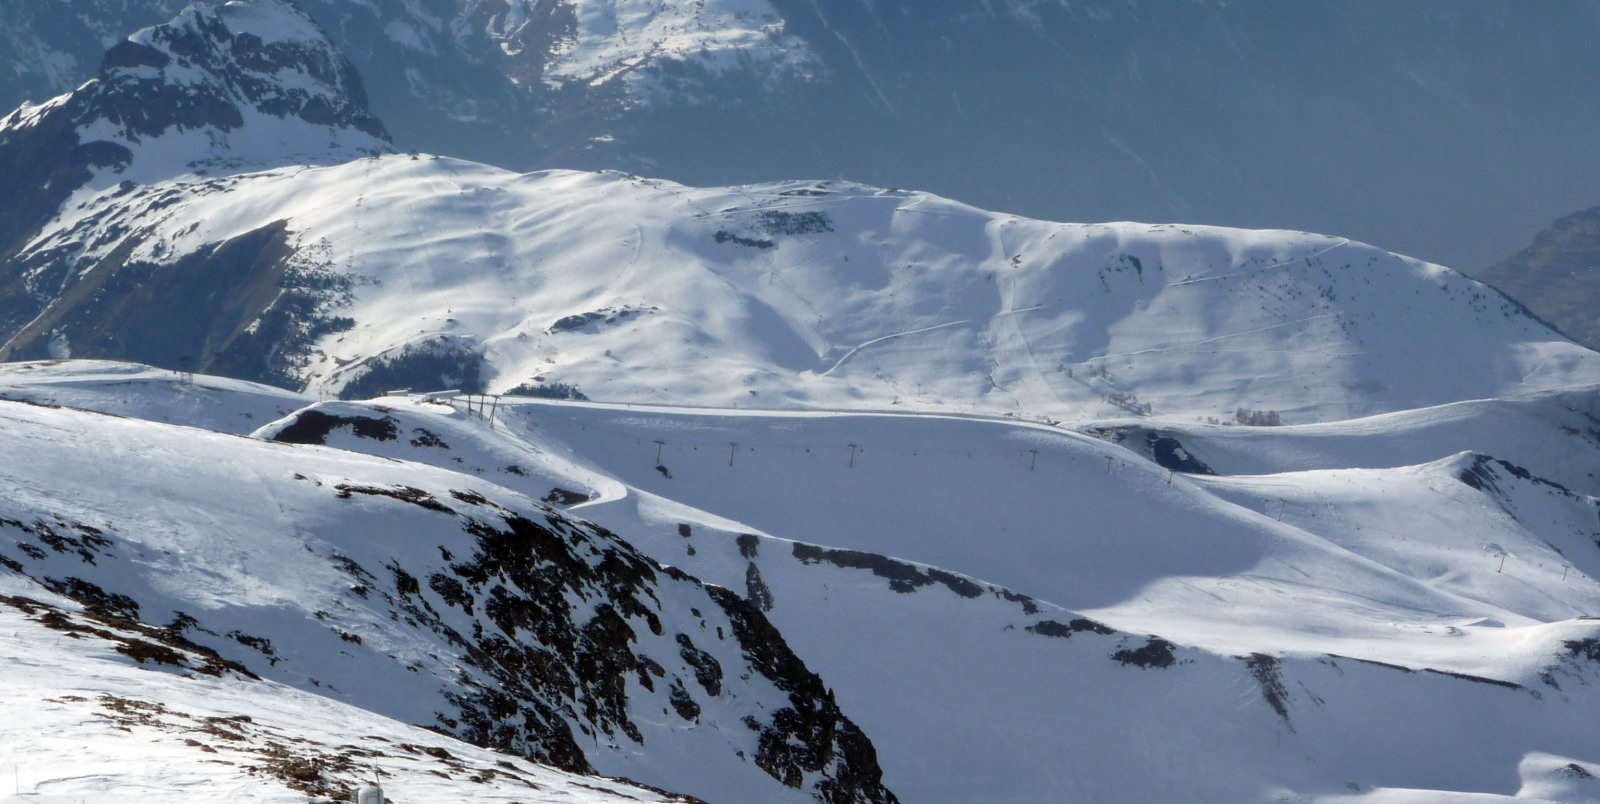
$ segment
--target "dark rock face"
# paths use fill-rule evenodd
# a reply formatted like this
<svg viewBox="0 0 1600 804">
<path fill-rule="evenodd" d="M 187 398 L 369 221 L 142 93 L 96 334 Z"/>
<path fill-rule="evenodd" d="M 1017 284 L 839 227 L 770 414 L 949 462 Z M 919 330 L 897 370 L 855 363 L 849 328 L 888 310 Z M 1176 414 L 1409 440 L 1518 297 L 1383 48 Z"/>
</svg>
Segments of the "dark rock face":
<svg viewBox="0 0 1600 804">
<path fill-rule="evenodd" d="M 265 42 L 260 35 L 230 29 L 227 9 L 195 6 L 181 12 L 177 18 L 115 45 L 107 52 L 95 82 L 73 95 L 83 97 L 74 117 L 78 124 L 104 120 L 120 127 L 122 135 L 134 143 L 175 129 L 233 131 L 245 125 L 242 109 L 282 118 L 294 117 L 310 125 L 356 129 L 379 139 L 388 139 L 382 124 L 368 112 L 365 89 L 353 66 L 325 39 Z M 300 11 L 279 0 L 255 3 L 290 24 L 310 24 Z M 320 92 L 284 81 L 285 74 L 302 73 Z M 199 81 L 186 80 L 196 71 L 204 77 Z"/>
<path fill-rule="evenodd" d="M 279 222 L 220 243 L 207 245 L 169 263 L 153 263 L 128 257 L 146 240 L 131 228 L 139 215 L 160 202 L 162 194 L 186 192 L 181 189 L 130 188 L 128 195 L 109 204 L 104 212 L 57 236 L 61 251 L 50 248 L 32 251 L 0 266 L 0 361 L 51 358 L 51 344 L 58 337 L 71 344 L 72 356 L 131 360 L 174 369 L 186 369 L 294 388 L 302 385 L 295 371 L 309 357 L 311 345 L 325 333 L 347 330 L 354 322 L 336 313 L 348 301 L 351 283 L 297 253 L 289 244 L 287 228 Z M 68 255 L 73 239 L 96 232 L 124 238 L 102 259 L 73 259 Z"/>
<path fill-rule="evenodd" d="M 1088 632 L 1103 635 L 1111 635 L 1117 633 L 1114 629 L 1092 620 L 1085 618 L 1075 618 L 1066 623 L 1048 619 L 1041 620 L 1035 624 L 1027 626 L 1026 631 L 1048 637 L 1069 638 L 1075 633 Z"/>
<path fill-rule="evenodd" d="M 1529 246 L 1488 268 L 1479 278 L 1525 305 L 1531 312 L 1577 342 L 1593 349 L 1600 349 L 1600 206 L 1565 216 L 1537 235 Z"/>
<path fill-rule="evenodd" d="M 0 264 L 11 259 L 27 241 L 29 235 L 52 217 L 73 191 L 91 179 L 93 169 L 127 166 L 133 155 L 123 146 L 108 142 L 82 143 L 71 116 L 65 113 L 42 113 L 32 125 L 23 125 L 26 110 L 18 110 L 0 121 L 0 213 Z M 0 274 L 0 329 L 24 312 L 25 306 Z"/>
<path fill-rule="evenodd" d="M 330 434 L 337 429 L 348 427 L 355 436 L 382 441 L 395 441 L 399 435 L 396 421 L 391 417 L 338 416 L 317 410 L 305 410 L 298 413 L 292 423 L 284 427 L 272 436 L 271 440 L 282 443 L 323 445 Z"/>
<path fill-rule="evenodd" d="M 752 605 L 725 588 L 707 588 L 734 622 L 734 633 L 751 665 L 789 694 L 790 707 L 772 713 L 770 722 L 764 725 L 754 718 L 746 718 L 746 725 L 761 736 L 755 763 L 789 787 L 800 788 L 806 772 L 822 772 L 823 778 L 815 787 L 820 800 L 829 804 L 849 804 L 857 802 L 898 802 L 897 798 L 881 784 L 875 749 L 863 732 L 840 713 L 831 690 L 791 652 L 778 630 Z"/>
<path fill-rule="evenodd" d="M 934 567 L 920 568 L 912 564 L 881 555 L 851 550 L 826 548 L 797 542 L 792 549 L 793 557 L 804 563 L 828 562 L 842 568 L 871 570 L 874 575 L 888 579 L 890 588 L 898 593 L 911 593 L 924 586 L 941 584 L 963 598 L 978 598 L 985 592 L 975 583 L 961 576 Z"/>
<path fill-rule="evenodd" d="M 1159 465 L 1174 471 L 1192 474 L 1212 475 L 1216 473 L 1203 462 L 1194 457 L 1174 435 L 1159 431 L 1151 431 L 1146 434 L 1146 452 Z"/>
<path fill-rule="evenodd" d="M 458 390 L 469 393 L 480 393 L 484 391 L 483 383 L 485 363 L 481 348 L 471 341 L 451 336 L 443 336 L 423 342 L 408 344 L 398 350 L 375 357 L 352 371 L 352 377 L 340 391 L 340 399 L 365 399 L 380 396 L 389 391 L 407 389 L 416 392 Z"/>
<path fill-rule="evenodd" d="M 1167 669 L 1178 663 L 1174 653 L 1175 645 L 1168 641 L 1151 635 L 1144 646 L 1136 648 L 1127 647 L 1119 650 L 1112 655 L 1113 660 L 1125 666 L 1131 665 L 1143 668 Z"/>
<path fill-rule="evenodd" d="M 1215 471 L 1188 451 L 1176 433 L 1163 430 L 1154 430 L 1139 426 L 1126 426 L 1106 427 L 1096 426 L 1087 431 L 1090 435 L 1140 452 L 1163 468 L 1188 474 L 1214 475 Z"/>
<path fill-rule="evenodd" d="M 63 198 L 87 179 L 83 166 L 123 168 L 134 155 L 125 150 L 174 131 L 234 132 L 246 126 L 248 113 L 304 123 L 309 139 L 326 143 L 328 128 L 360 132 L 376 147 L 389 140 L 383 125 L 368 111 L 365 89 L 356 70 L 297 8 L 283 0 L 260 0 L 241 10 L 200 5 L 186 9 L 170 22 L 147 29 L 111 47 L 94 79 L 45 107 L 23 107 L 0 122 L 0 164 L 33 165 L 31 172 L 5 174 L 31 195 L 41 190 L 38 173 L 66 171 L 76 182 L 51 182 L 50 196 Z M 255 155 L 222 152 L 191 154 L 196 162 L 248 159 Z M 294 31 L 298 36 L 271 41 L 235 27 Z M 31 208 L 54 209 L 29 197 Z"/>
</svg>

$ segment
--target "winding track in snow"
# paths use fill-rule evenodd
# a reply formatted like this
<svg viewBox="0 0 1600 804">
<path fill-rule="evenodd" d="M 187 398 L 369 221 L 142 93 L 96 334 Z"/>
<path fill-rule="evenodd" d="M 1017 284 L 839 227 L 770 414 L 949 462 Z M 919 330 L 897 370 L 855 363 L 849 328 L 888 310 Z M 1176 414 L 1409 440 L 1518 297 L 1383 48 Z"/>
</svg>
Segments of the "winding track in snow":
<svg viewBox="0 0 1600 804">
<path fill-rule="evenodd" d="M 918 329 L 895 333 L 870 340 L 862 343 L 852 348 L 831 367 L 818 376 L 828 376 L 863 348 L 885 341 L 909 335 L 917 334 L 967 323 L 971 323 L 971 319 L 963 319 Z"/>
<path fill-rule="evenodd" d="M 1252 271 L 1245 271 L 1206 277 L 1190 278 L 1168 283 L 1166 287 L 1176 287 L 1243 276 L 1250 276 L 1308 261 L 1340 247 L 1349 245 L 1353 242 L 1347 238 L 1342 238 L 1340 242 L 1326 248 L 1303 257 L 1298 258 Z"/>
</svg>

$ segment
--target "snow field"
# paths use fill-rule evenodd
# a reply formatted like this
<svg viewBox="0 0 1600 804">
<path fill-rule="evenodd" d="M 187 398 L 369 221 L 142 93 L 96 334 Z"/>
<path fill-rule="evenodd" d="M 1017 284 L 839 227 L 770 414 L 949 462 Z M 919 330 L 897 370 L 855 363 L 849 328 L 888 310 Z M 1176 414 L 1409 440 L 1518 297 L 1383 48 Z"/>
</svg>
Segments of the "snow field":
<svg viewBox="0 0 1600 804">
<path fill-rule="evenodd" d="M 437 404 L 327 403 L 312 409 L 353 418 L 380 415 L 437 434 L 451 449 L 361 438 L 348 426 L 334 431 L 328 444 L 481 473 L 533 496 L 553 487 L 588 493 L 607 475 L 624 483 L 572 508 L 662 560 L 769 604 L 771 618 L 875 737 L 890 787 L 907 800 L 1250 800 L 1274 790 L 1309 800 L 1401 787 L 1505 798 L 1568 778 L 1538 770 L 1525 735 L 1562 742 L 1561 755 L 1587 761 L 1584 687 L 1592 670 L 1568 651 L 1594 636 L 1595 624 L 1572 619 L 1596 594 L 1593 579 L 1573 574 L 1559 599 L 1541 597 L 1461 549 L 1484 535 L 1530 549 L 1542 543 L 1511 516 L 1479 513 L 1492 502 L 1454 476 L 1461 461 L 1381 472 L 1302 517 L 1294 496 L 1282 523 L 1276 521 L 1279 485 L 1301 483 L 1310 499 L 1345 481 L 1317 471 L 1261 478 L 1174 477 L 1124 449 L 1046 427 L 923 416 L 709 411 L 502 399 L 494 425 Z M 1404 543 L 1356 540 L 1349 516 L 1424 517 L 1464 510 Z M 1176 641 L 1168 667 L 1142 667 L 1131 659 L 1157 642 L 1147 632 Z M 1070 623 L 1086 610 L 1092 619 L 1121 629 L 1106 635 L 1085 627 L 1054 637 L 1045 622 Z M 532 447 L 521 475 L 498 470 L 508 458 L 496 441 Z M 1457 570 L 1442 581 L 1421 570 L 1440 560 Z M 1118 598 L 1092 609 L 1067 603 L 1098 595 Z M 806 542 L 868 552 L 832 556 Z M 1343 529 L 1328 529 L 1325 508 L 1341 511 Z M 1140 533 L 1139 523 L 1162 521 L 1155 534 Z M 1150 573 L 1131 580 L 1119 563 Z M 1539 723 L 1504 731 L 1497 722 Z M 1205 548 L 1183 553 L 1185 536 Z"/>
</svg>

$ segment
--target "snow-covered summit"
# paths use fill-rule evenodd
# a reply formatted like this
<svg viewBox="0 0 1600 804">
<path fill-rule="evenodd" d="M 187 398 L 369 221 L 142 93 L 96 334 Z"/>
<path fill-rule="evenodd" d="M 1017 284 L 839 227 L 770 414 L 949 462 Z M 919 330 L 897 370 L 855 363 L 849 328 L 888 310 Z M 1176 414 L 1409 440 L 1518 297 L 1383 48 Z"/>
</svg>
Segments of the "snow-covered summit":
<svg viewBox="0 0 1600 804">
<path fill-rule="evenodd" d="M 507 60 L 506 73 L 516 82 L 539 80 L 551 88 L 580 84 L 594 89 L 615 81 L 621 84 L 625 104 L 699 100 L 694 80 L 687 78 L 685 67 L 712 75 L 736 71 L 771 80 L 782 78 L 807 78 L 820 68 L 805 42 L 785 32 L 785 20 L 767 0 L 701 0 L 697 2 L 659 2 L 655 0 L 512 0 L 499 3 L 472 3 L 462 23 L 474 22 L 497 44 Z"/>
<path fill-rule="evenodd" d="M 0 120 L 0 142 L 11 143 L 44 136 L 72 138 L 70 145 L 103 185 L 129 180 L 142 183 L 193 172 L 204 174 L 286 163 L 332 163 L 391 149 L 383 125 L 367 111 L 365 90 L 354 68 L 302 11 L 289 0 L 235 0 L 222 4 L 194 3 L 167 23 L 140 30 L 108 50 L 97 76 L 73 91 L 36 106 L 25 106 Z"/>
<path fill-rule="evenodd" d="M 1454 272 L 1337 237 L 1175 225 L 1050 223 L 981 210 L 932 195 L 832 182 L 793 182 L 701 189 L 620 174 L 555 171 L 521 175 L 468 162 L 397 155 L 334 166 L 285 169 L 203 183 L 175 182 L 98 195 L 42 228 L 20 260 L 66 270 L 72 282 L 102 283 L 99 296 L 41 285 L 13 302 L 31 313 L 0 320 L 0 359 L 43 359 L 55 343 L 77 356 L 131 359 L 172 367 L 186 355 L 198 370 L 360 398 L 400 388 L 571 389 L 596 400 L 738 407 L 921 410 L 1067 419 L 1156 414 L 1220 420 L 1320 421 L 1600 382 L 1600 355 L 1568 342 L 1496 292 Z M 231 302 L 197 310 L 171 302 L 181 288 L 212 293 L 226 275 Z M 125 261 L 149 266 L 143 290 L 107 280 Z"/>
</svg>

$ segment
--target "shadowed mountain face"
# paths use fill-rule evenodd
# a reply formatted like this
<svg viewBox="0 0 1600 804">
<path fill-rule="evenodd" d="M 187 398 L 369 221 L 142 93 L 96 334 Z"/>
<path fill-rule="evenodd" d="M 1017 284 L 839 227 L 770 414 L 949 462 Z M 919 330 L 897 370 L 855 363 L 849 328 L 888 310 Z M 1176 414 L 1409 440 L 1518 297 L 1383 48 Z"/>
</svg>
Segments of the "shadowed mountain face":
<svg viewBox="0 0 1600 804">
<path fill-rule="evenodd" d="M 704 186 L 799 177 L 839 177 L 884 186 L 914 187 L 1043 220 L 1173 221 L 1325 231 L 1449 265 L 1485 265 L 1562 211 L 1594 203 L 1600 170 L 1587 135 L 1600 126 L 1600 85 L 1584 78 L 1600 72 L 1600 6 L 1592 0 L 1532 4 L 1513 0 L 1383 0 L 1166 4 L 1158 11 L 1115 0 L 1075 2 L 932 0 L 914 5 L 802 0 L 717 0 L 664 3 L 643 11 L 608 0 L 372 0 L 301 0 L 300 5 L 356 63 L 370 84 L 374 111 L 394 128 L 399 146 L 514 168 L 619 169 Z M 57 0 L 0 9 L 0 54 L 17 62 L 0 83 L 0 106 L 67 90 L 86 77 L 109 36 L 164 19 L 175 3 Z"/>
<path fill-rule="evenodd" d="M 1535 313 L 1578 342 L 1594 349 L 1600 349 L 1600 206 L 1564 216 L 1535 237 L 1528 247 L 1490 267 L 1479 278 L 1519 300 Z"/>
<path fill-rule="evenodd" d="M 77 190 L 110 190 L 109 205 L 87 202 L 68 213 L 89 229 L 121 207 L 136 190 L 175 176 L 209 177 L 209 193 L 225 185 L 235 173 L 276 165 L 338 163 L 391 149 L 385 127 L 368 111 L 365 90 L 353 66 L 299 8 L 285 0 L 260 0 L 251 4 L 195 5 L 164 24 L 143 29 L 109 47 L 96 76 L 71 92 L 39 105 L 25 105 L 0 120 L 0 327 L 35 342 L 42 327 L 57 327 L 68 309 L 94 333 L 85 337 L 106 355 L 197 361 L 255 365 L 307 332 L 302 299 L 288 265 L 282 224 L 270 223 L 176 261 L 138 254 L 140 217 L 177 201 L 171 193 L 115 227 L 115 237 L 133 234 L 97 275 L 87 278 L 74 263 L 93 242 L 79 239 L 23 255 L 33 235 Z M 0 344 L 0 360 L 16 357 L 14 343 Z"/>
</svg>

